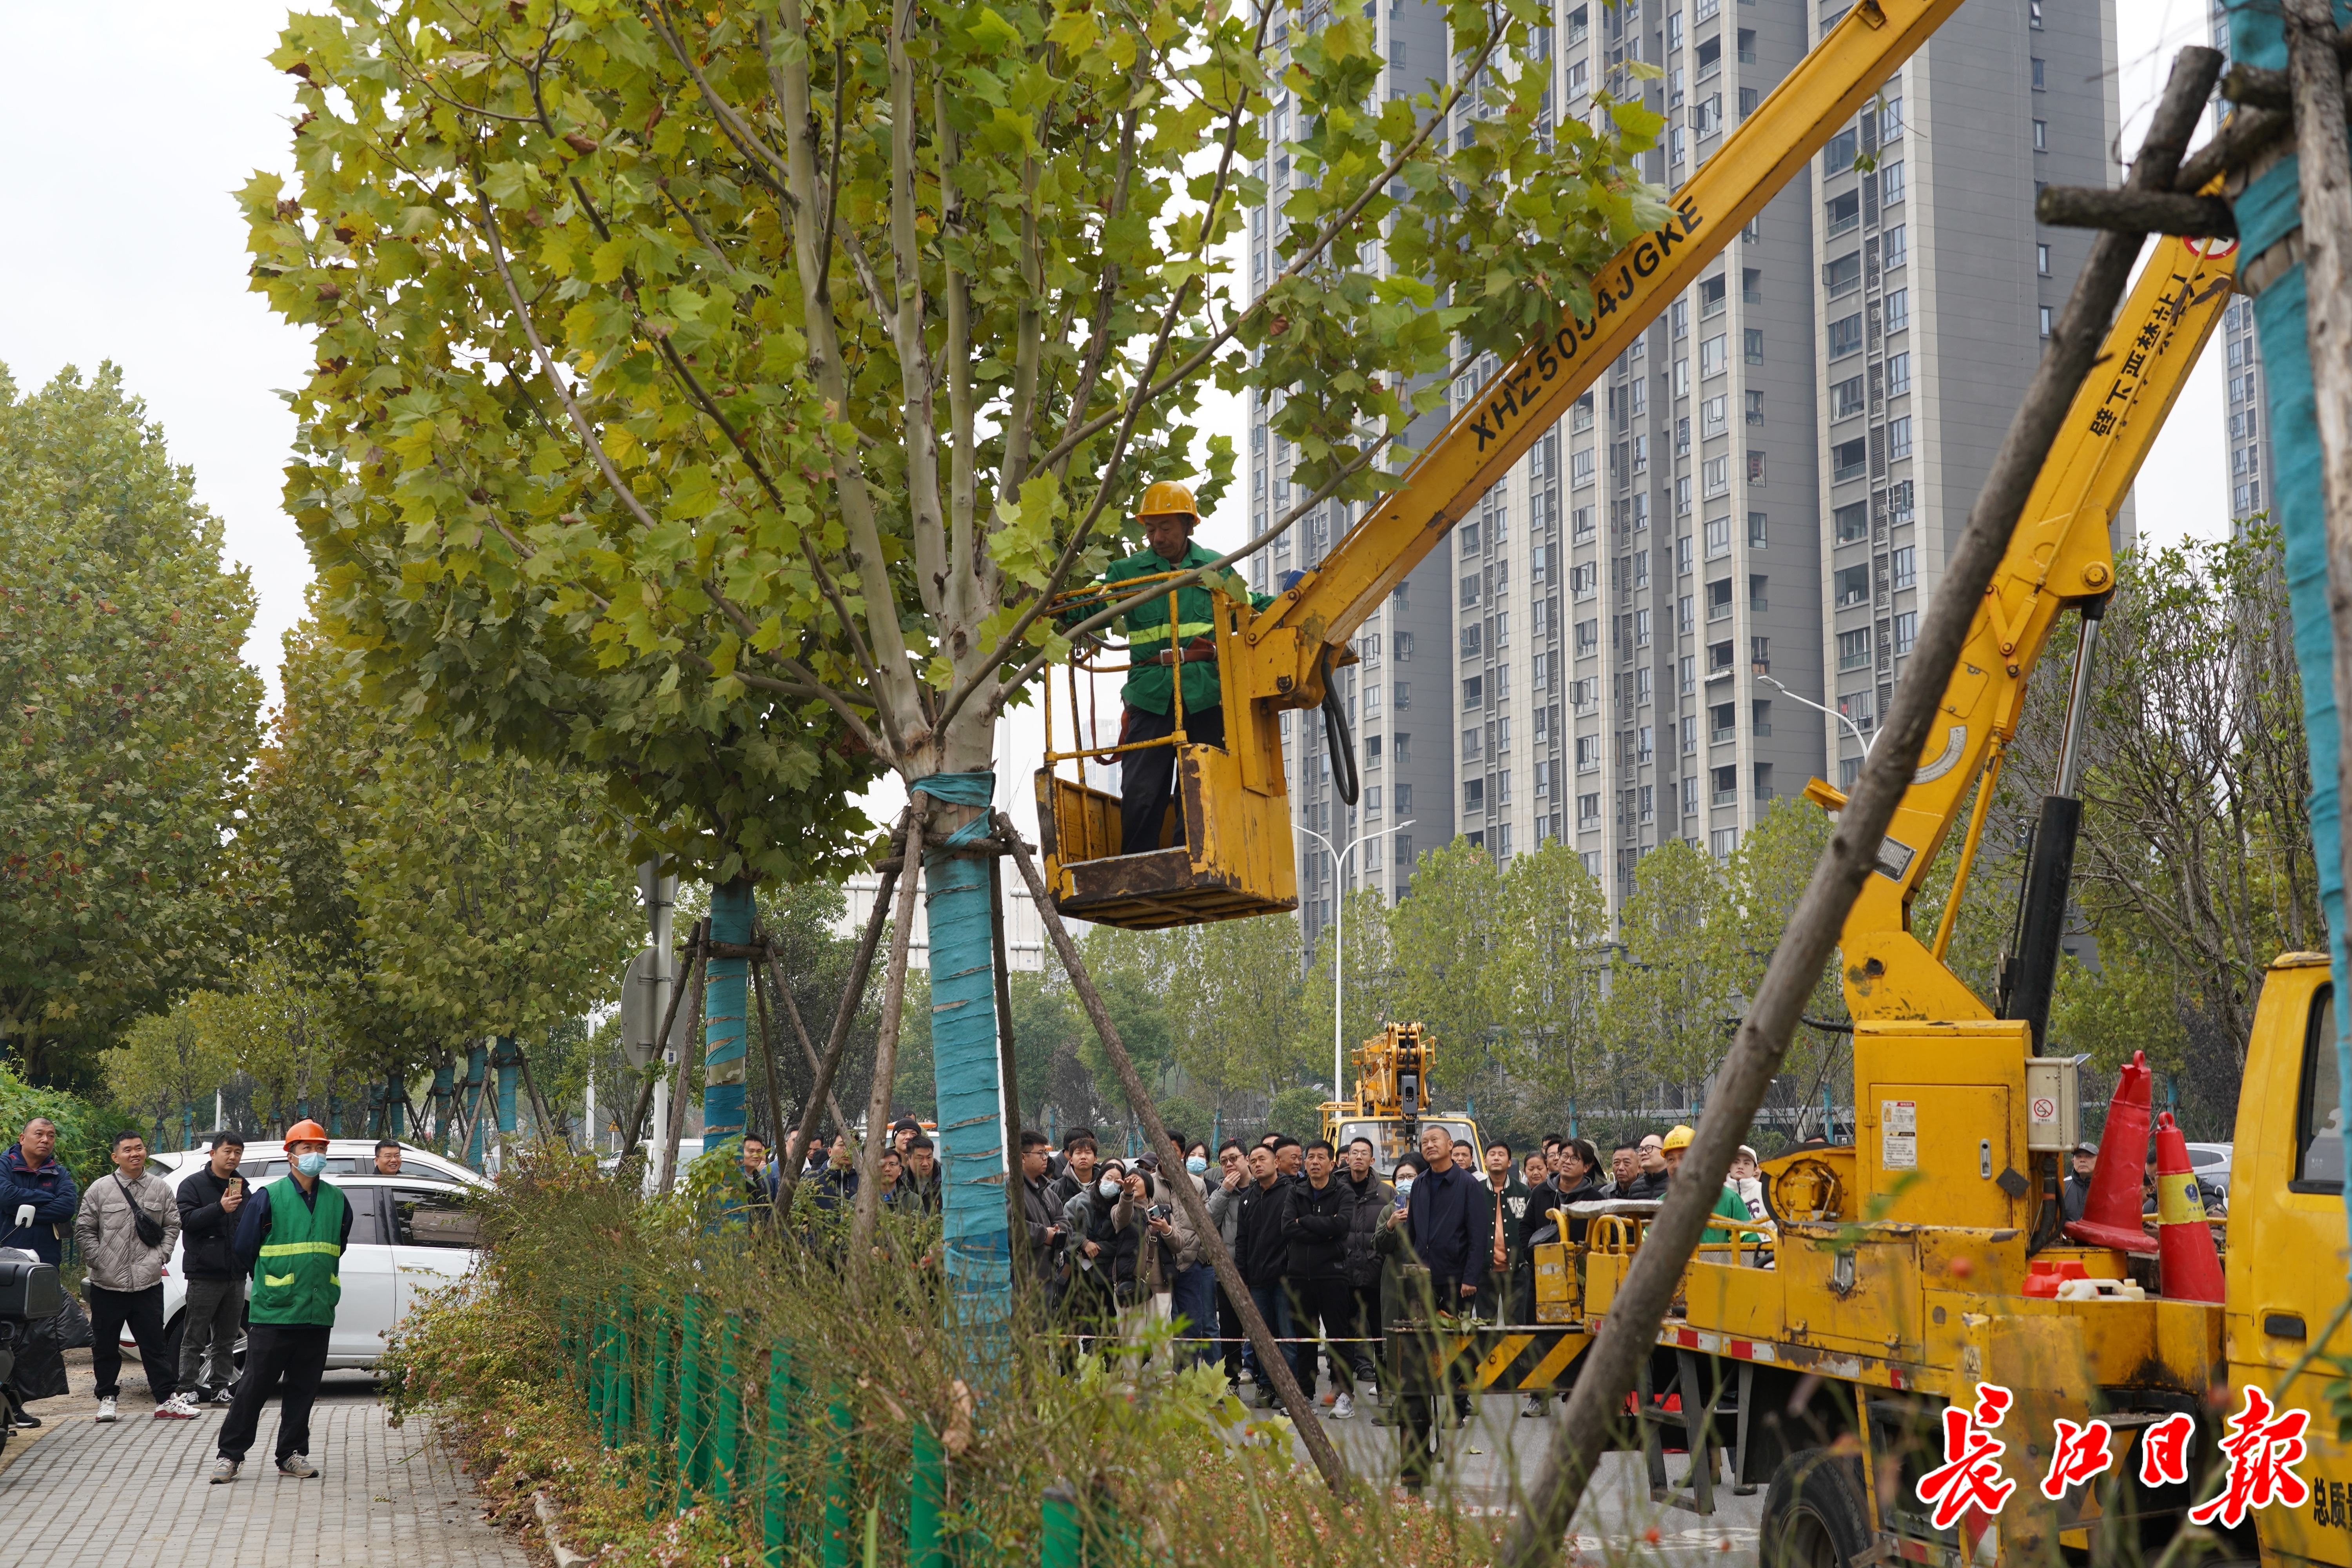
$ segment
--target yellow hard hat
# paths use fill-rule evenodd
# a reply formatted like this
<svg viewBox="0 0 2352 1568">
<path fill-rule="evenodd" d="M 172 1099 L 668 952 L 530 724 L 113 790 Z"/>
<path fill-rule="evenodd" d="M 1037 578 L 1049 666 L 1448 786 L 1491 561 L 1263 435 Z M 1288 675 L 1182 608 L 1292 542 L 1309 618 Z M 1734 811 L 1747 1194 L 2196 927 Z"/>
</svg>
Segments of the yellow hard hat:
<svg viewBox="0 0 2352 1568">
<path fill-rule="evenodd" d="M 1686 1125 L 1677 1125 L 1666 1132 L 1662 1139 L 1662 1151 L 1670 1151 L 1686 1149 L 1694 1140 L 1694 1131 Z"/>
<path fill-rule="evenodd" d="M 1138 520 L 1153 515 L 1180 514 L 1192 516 L 1197 524 L 1199 515 L 1192 493 L 1187 486 L 1171 481 L 1157 481 L 1148 488 L 1137 512 Z"/>
</svg>

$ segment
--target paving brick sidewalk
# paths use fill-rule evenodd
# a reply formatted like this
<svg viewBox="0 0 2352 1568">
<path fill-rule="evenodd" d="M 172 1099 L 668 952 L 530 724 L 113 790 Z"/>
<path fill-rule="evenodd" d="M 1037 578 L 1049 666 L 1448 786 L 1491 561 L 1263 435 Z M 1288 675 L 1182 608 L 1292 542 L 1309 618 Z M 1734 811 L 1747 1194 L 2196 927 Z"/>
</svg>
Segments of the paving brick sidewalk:
<svg viewBox="0 0 2352 1568">
<path fill-rule="evenodd" d="M 208 1481 L 223 1409 L 190 1421 L 157 1421 L 135 1364 L 126 1364 L 121 1422 L 98 1426 L 85 1352 L 69 1370 L 73 1393 L 35 1405 L 47 1425 L 24 1448 L 12 1437 L 0 1478 L 0 1506 L 12 1522 L 0 1548 L 0 1567 L 97 1568 L 153 1561 L 182 1568 L 247 1568 L 265 1560 L 275 1568 L 527 1568 L 530 1559 L 510 1537 L 481 1520 L 479 1499 L 446 1448 L 417 1420 L 394 1430 L 365 1374 L 330 1373 L 313 1414 L 311 1456 L 323 1476 L 305 1482 L 280 1477 L 270 1460 L 278 1412 L 274 1402 L 263 1414 L 254 1450 L 237 1483 L 215 1488 Z"/>
</svg>

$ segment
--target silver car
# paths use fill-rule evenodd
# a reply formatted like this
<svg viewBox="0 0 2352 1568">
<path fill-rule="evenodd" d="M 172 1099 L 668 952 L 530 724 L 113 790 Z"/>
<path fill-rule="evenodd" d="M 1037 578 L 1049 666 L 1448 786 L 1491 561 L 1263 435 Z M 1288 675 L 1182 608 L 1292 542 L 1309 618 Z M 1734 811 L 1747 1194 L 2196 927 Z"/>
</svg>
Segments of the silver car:
<svg viewBox="0 0 2352 1568">
<path fill-rule="evenodd" d="M 325 1178 L 341 1190 L 354 1212 L 349 1244 L 339 1263 L 341 1298 L 330 1342 L 329 1368 L 370 1368 L 380 1359 L 388 1331 L 424 1295 L 467 1274 L 474 1267 L 478 1217 L 465 1204 L 469 1191 L 488 1185 L 479 1174 L 444 1156 L 404 1144 L 403 1171 L 394 1177 L 375 1174 L 373 1140 L 331 1140 Z M 167 1349 L 176 1362 L 182 1342 L 186 1289 L 182 1246 L 176 1246 L 162 1279 Z M 285 1175 L 289 1166 L 282 1142 L 248 1143 L 238 1169 L 250 1191 Z M 173 1170 L 161 1173 L 174 1188 L 209 1163 L 205 1151 L 177 1154 Z M 135 1349 L 126 1330 L 121 1343 Z"/>
<path fill-rule="evenodd" d="M 2233 1144 L 2226 1142 L 2189 1142 L 2186 1146 L 2193 1172 L 2200 1182 L 2219 1191 L 2226 1198 L 2230 1192 Z"/>
</svg>

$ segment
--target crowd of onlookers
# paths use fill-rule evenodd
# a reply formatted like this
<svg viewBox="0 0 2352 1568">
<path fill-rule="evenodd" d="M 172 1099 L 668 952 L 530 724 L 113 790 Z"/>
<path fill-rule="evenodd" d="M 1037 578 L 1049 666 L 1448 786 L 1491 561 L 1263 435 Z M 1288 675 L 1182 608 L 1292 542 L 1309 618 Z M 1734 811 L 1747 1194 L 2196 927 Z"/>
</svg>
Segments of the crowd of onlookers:
<svg viewBox="0 0 2352 1568">
<path fill-rule="evenodd" d="M 1443 1309 L 1467 1321 L 1534 1322 L 1534 1252 L 1567 1224 L 1579 1242 L 1589 1221 L 1563 1214 L 1566 1205 L 1610 1199 L 1663 1199 L 1693 1134 L 1685 1126 L 1617 1145 L 1605 1160 L 1591 1140 L 1558 1134 L 1522 1152 L 1499 1137 L 1479 1151 L 1433 1122 L 1385 1174 L 1367 1137 L 1340 1147 L 1278 1133 L 1211 1146 L 1176 1132 L 1167 1149 L 1125 1158 L 1106 1153 L 1091 1129 L 1073 1129 L 1056 1147 L 1040 1132 L 1021 1133 L 1022 1286 L 1031 1310 L 1081 1355 L 1156 1320 L 1175 1321 L 1180 1359 L 1221 1365 L 1231 1386 L 1254 1385 L 1263 1405 L 1276 1403 L 1271 1377 L 1244 1330 L 1238 1305 L 1219 1281 L 1176 1183 L 1190 1184 L 1303 1391 L 1316 1391 L 1318 1357 L 1329 1367 L 1331 1415 L 1345 1420 L 1375 1382 L 1379 1331 L 1399 1310 L 1405 1264 L 1420 1264 Z M 881 1213 L 929 1227 L 939 1215 L 940 1178 L 934 1144 L 917 1121 L 902 1118 L 877 1158 Z M 862 1182 L 854 1139 L 814 1142 L 798 1177 L 814 1196 L 803 1214 L 847 1215 Z M 1754 1150 L 1743 1147 L 1714 1209 L 1748 1228 L 1710 1228 L 1706 1240 L 1758 1242 L 1765 1211 Z M 781 1183 L 764 1140 L 747 1138 L 742 1165 L 752 1203 L 773 1203 Z"/>
</svg>

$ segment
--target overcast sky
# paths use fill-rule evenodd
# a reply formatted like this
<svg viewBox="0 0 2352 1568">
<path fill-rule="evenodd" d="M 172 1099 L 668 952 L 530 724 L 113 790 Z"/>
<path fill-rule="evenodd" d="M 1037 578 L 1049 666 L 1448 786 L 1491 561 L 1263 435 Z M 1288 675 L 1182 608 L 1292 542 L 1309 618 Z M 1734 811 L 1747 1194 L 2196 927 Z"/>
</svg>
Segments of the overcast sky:
<svg viewBox="0 0 2352 1568">
<path fill-rule="evenodd" d="M 198 496 L 225 520 L 230 554 L 251 570 L 261 605 L 247 656 L 274 681 L 281 635 L 301 616 L 310 562 L 278 500 L 292 421 L 274 390 L 299 384 L 307 358 L 302 335 L 275 321 L 247 288 L 244 227 L 232 195 L 257 168 L 286 168 L 292 84 L 265 63 L 287 8 L 252 0 L 213 0 L 197 6 L 100 0 L 71 5 L 19 4 L 0 10 L 0 205 L 16 238 L 0 247 L 0 358 L 21 391 L 42 385 L 65 367 L 112 361 L 164 427 L 174 458 L 194 468 Z M 2216 534 L 2227 525 L 2220 353 L 2208 353 L 2139 479 L 2137 519 L 2144 540 Z M 2205 0 L 2121 0 L 2120 79 L 2126 145 L 2136 145 L 2174 48 L 2203 38 Z M 1010 792 L 1024 821 L 1035 741 L 1024 724 Z M 1212 542 L 1239 542 L 1238 517 L 1212 518 Z M 1238 409 L 1222 399 L 1213 410 L 1239 440 Z"/>
</svg>

